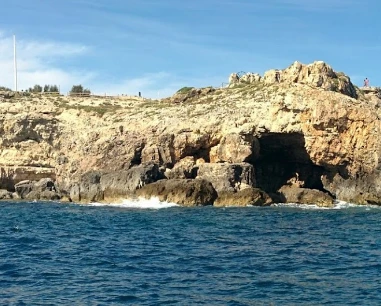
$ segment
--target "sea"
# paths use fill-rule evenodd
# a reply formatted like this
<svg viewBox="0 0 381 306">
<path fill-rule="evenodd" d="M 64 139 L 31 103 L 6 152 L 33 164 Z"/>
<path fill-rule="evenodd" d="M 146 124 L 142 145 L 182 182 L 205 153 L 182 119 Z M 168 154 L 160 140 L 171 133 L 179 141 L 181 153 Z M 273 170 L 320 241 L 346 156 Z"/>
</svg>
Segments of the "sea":
<svg viewBox="0 0 381 306">
<path fill-rule="evenodd" d="M 338 201 L 333 209 L 326 209 L 305 205 L 276 205 L 268 207 L 223 208 L 207 207 L 186 208 L 152 199 L 125 202 L 112 205 L 97 204 L 87 205 L 52 202 L 0 202 L 0 305 L 381 305 L 381 208 L 374 206 L 357 206 Z"/>
</svg>

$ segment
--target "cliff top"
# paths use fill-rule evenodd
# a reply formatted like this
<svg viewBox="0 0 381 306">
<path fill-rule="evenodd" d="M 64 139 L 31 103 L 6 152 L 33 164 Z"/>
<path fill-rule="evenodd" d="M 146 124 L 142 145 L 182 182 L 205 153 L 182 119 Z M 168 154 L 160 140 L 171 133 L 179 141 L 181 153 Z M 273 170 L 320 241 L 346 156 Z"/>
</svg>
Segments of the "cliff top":
<svg viewBox="0 0 381 306">
<path fill-rule="evenodd" d="M 262 184 L 280 178 L 279 187 L 293 177 L 295 173 L 304 174 L 302 179 L 310 188 L 322 188 L 322 172 L 329 180 L 335 176 L 346 178 L 373 173 L 379 166 L 381 158 L 381 139 L 380 100 L 378 92 L 361 90 L 352 84 L 348 76 L 335 71 L 322 61 L 306 65 L 296 62 L 284 70 L 269 70 L 263 76 L 253 73 L 231 75 L 229 85 L 222 88 L 183 88 L 171 97 L 159 100 L 152 100 L 135 97 L 79 97 L 3 92 L 0 107 L 0 157 L 1 163 L 0 184 L 9 186 L 26 179 L 53 178 L 63 184 L 72 184 L 85 172 L 97 170 L 107 172 L 129 169 L 134 166 L 153 162 L 166 171 L 188 162 L 217 164 L 250 162 L 259 169 L 257 173 Z"/>
</svg>

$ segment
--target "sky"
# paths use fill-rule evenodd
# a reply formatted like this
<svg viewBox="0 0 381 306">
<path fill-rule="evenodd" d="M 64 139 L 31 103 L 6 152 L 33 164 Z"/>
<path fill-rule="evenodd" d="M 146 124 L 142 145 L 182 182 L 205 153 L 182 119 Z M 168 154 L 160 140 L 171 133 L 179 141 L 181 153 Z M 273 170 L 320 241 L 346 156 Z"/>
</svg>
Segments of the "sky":
<svg viewBox="0 0 381 306">
<path fill-rule="evenodd" d="M 72 86 L 80 84 L 94 93 L 115 95 L 119 94 L 136 95 L 140 91 L 144 97 L 152 98 L 170 96 L 180 88 L 186 86 L 202 87 L 222 85 L 232 72 L 257 72 L 261 74 L 270 69 L 284 69 L 297 60 L 306 64 L 319 60 L 327 62 L 336 71 L 342 71 L 349 75 L 355 84 L 361 86 L 366 76 L 372 86 L 381 86 L 381 63 L 379 55 L 381 50 L 381 20 L 379 16 L 381 1 L 377 0 L 63 0 L 1 0 L 2 15 L 0 19 L 0 86 L 14 87 L 13 74 L 13 34 L 17 39 L 18 89 L 26 89 L 37 84 L 43 85 L 47 84 L 58 85 L 63 93 L 68 92 Z"/>
</svg>

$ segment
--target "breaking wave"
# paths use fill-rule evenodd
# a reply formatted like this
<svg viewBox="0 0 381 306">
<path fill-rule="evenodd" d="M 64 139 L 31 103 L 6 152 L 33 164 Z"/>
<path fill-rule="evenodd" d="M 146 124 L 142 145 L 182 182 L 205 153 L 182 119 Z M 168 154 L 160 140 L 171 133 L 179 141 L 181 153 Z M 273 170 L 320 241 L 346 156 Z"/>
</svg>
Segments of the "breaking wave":
<svg viewBox="0 0 381 306">
<path fill-rule="evenodd" d="M 381 207 L 377 205 L 369 205 L 371 204 L 365 205 L 360 205 L 347 202 L 339 200 L 336 200 L 333 207 L 320 207 L 317 205 L 306 204 L 288 203 L 279 203 L 273 204 L 270 206 L 277 207 L 290 207 L 303 209 L 318 210 L 336 210 L 352 208 L 361 208 L 370 209 L 374 208 L 381 209 Z"/>
<path fill-rule="evenodd" d="M 160 201 L 159 199 L 154 197 L 155 198 L 146 199 L 142 198 L 134 199 L 126 199 L 119 203 L 94 203 L 86 204 L 84 205 L 97 206 L 117 207 L 121 208 L 138 209 L 160 209 L 173 207 L 180 206 L 174 203 Z"/>
</svg>

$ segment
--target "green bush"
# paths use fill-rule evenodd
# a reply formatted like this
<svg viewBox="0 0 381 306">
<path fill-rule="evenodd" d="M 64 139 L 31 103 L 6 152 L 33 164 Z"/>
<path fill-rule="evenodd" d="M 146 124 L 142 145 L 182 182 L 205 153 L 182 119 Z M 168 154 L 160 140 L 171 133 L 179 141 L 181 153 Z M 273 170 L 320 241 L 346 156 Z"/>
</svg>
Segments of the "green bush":
<svg viewBox="0 0 381 306">
<path fill-rule="evenodd" d="M 45 85 L 44 88 L 44 92 L 59 92 L 59 89 L 57 85 Z"/>
<path fill-rule="evenodd" d="M 195 88 L 193 87 L 184 87 L 180 89 L 176 92 L 178 93 L 183 94 L 185 94 L 189 92 L 193 89 Z"/>
<path fill-rule="evenodd" d="M 31 93 L 41 93 L 43 90 L 42 86 L 41 86 L 37 84 L 32 88 L 29 88 L 27 91 Z"/>
<path fill-rule="evenodd" d="M 88 89 L 84 89 L 82 85 L 73 85 L 71 91 L 69 92 L 74 93 L 86 93 L 90 94 L 92 92 Z"/>
</svg>

